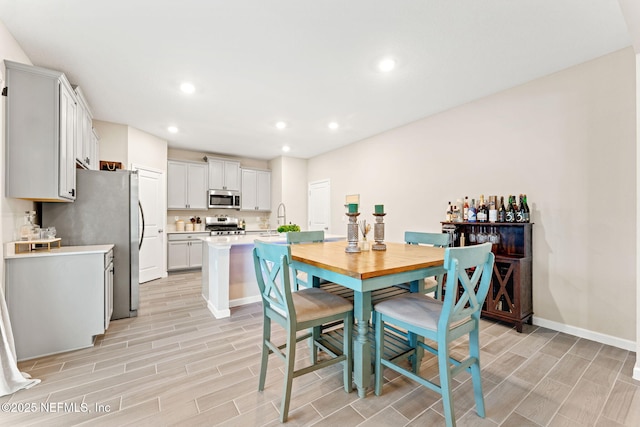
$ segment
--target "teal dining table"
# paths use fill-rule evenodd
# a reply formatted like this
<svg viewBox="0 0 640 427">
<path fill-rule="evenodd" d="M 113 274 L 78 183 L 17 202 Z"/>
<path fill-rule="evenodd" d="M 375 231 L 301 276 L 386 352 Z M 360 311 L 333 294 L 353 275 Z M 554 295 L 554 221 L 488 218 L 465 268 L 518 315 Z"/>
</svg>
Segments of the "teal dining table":
<svg viewBox="0 0 640 427">
<path fill-rule="evenodd" d="M 319 286 L 319 278 L 341 285 L 354 291 L 354 318 L 357 323 L 356 336 L 354 343 L 354 382 L 357 388 L 359 397 L 365 397 L 366 391 L 372 384 L 372 347 L 368 335 L 372 309 L 372 291 L 410 282 L 413 292 L 423 291 L 424 278 L 443 273 L 444 248 L 398 243 L 386 243 L 386 251 L 375 251 L 371 250 L 354 253 L 345 252 L 346 243 L 342 241 L 300 244 L 291 246 L 292 266 L 295 270 L 307 272 L 309 283 Z"/>
</svg>

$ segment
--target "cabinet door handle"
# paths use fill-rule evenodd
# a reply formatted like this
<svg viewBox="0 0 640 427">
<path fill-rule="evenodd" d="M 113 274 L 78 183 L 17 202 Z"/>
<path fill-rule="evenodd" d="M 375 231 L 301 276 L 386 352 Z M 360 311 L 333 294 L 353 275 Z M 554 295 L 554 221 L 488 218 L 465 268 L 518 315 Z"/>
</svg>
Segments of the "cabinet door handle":
<svg viewBox="0 0 640 427">
<path fill-rule="evenodd" d="M 162 233 L 163 231 L 163 229 L 158 229 L 158 233 Z"/>
</svg>

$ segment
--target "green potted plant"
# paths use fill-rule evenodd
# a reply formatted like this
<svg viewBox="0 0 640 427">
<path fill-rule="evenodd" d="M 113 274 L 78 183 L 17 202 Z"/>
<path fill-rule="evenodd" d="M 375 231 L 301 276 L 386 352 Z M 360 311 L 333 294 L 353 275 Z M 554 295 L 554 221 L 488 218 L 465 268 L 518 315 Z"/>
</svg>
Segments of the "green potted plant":
<svg viewBox="0 0 640 427">
<path fill-rule="evenodd" d="M 277 231 L 280 233 L 293 232 L 298 232 L 300 231 L 300 227 L 298 225 L 294 224 L 289 224 L 287 225 L 283 225 L 278 227 Z"/>
</svg>

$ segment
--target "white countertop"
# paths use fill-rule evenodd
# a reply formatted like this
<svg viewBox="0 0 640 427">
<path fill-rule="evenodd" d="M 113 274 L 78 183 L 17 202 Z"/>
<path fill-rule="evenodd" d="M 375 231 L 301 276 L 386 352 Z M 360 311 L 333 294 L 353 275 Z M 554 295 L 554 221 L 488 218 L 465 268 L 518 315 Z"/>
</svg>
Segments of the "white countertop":
<svg viewBox="0 0 640 427">
<path fill-rule="evenodd" d="M 175 229 L 173 230 L 167 230 L 167 234 L 190 234 L 195 233 L 208 234 L 211 232 L 206 230 L 190 231 L 176 231 Z"/>
<path fill-rule="evenodd" d="M 286 235 L 284 234 L 278 234 L 267 236 L 255 235 L 257 234 L 249 235 L 240 235 L 218 236 L 210 236 L 199 238 L 211 246 L 240 245 L 253 245 L 255 240 L 274 243 L 286 243 Z M 329 241 L 344 240 L 345 236 L 325 234 L 325 240 Z"/>
<path fill-rule="evenodd" d="M 7 243 L 5 248 L 4 259 L 14 259 L 39 257 L 62 256 L 97 253 L 106 253 L 114 247 L 114 244 L 100 245 L 72 246 L 63 246 L 59 248 L 51 248 L 51 250 L 43 249 L 22 252 L 15 254 L 15 242 Z"/>
</svg>

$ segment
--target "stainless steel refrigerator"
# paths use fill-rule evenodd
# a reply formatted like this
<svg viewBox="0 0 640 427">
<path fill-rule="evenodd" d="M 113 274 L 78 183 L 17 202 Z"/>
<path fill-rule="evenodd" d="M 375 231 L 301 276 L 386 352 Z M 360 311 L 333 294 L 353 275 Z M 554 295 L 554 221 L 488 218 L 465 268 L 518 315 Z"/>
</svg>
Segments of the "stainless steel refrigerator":
<svg viewBox="0 0 640 427">
<path fill-rule="evenodd" d="M 113 293 L 114 307 L 112 320 L 137 316 L 139 301 L 139 248 L 142 242 L 143 219 L 138 197 L 139 179 L 136 171 L 95 171 L 78 169 L 76 176 L 76 201 L 71 203 L 42 203 L 41 220 L 43 227 L 54 226 L 64 246 L 107 244 L 114 244 L 114 282 Z"/>
</svg>

